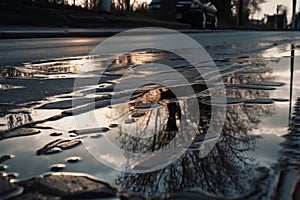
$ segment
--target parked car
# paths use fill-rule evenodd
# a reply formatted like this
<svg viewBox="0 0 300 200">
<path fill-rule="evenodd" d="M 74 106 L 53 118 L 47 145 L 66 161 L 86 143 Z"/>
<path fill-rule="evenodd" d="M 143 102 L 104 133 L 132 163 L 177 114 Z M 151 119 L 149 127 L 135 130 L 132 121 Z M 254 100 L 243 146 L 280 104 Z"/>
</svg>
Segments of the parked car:
<svg viewBox="0 0 300 200">
<path fill-rule="evenodd" d="M 186 23 L 190 24 L 192 28 L 195 28 L 204 29 L 209 26 L 213 29 L 216 29 L 218 24 L 217 11 L 217 9 L 210 1 L 206 0 L 178 0 L 176 4 L 176 20 Z M 162 0 L 152 0 L 150 4 L 149 5 L 149 11 L 158 13 L 160 9 L 161 1 Z"/>
<path fill-rule="evenodd" d="M 149 11 L 150 11 L 154 13 L 158 12 L 160 9 L 161 0 L 152 0 L 149 5 L 148 7 Z"/>
<path fill-rule="evenodd" d="M 176 6 L 176 20 L 184 22 L 184 17 L 189 10 L 192 4 L 192 0 L 178 0 Z"/>
<path fill-rule="evenodd" d="M 217 9 L 210 1 L 204 0 L 193 0 L 190 9 L 185 14 L 183 17 L 185 22 L 189 23 L 193 29 L 194 28 L 196 27 L 200 29 L 204 29 L 208 26 L 213 29 L 216 29 L 218 25 Z"/>
<path fill-rule="evenodd" d="M 183 20 L 183 16 L 190 8 L 192 4 L 192 0 L 178 0 L 176 4 L 176 20 L 181 21 Z M 150 12 L 157 13 L 159 12 L 161 5 L 161 0 L 152 0 L 149 5 L 148 8 Z"/>
</svg>

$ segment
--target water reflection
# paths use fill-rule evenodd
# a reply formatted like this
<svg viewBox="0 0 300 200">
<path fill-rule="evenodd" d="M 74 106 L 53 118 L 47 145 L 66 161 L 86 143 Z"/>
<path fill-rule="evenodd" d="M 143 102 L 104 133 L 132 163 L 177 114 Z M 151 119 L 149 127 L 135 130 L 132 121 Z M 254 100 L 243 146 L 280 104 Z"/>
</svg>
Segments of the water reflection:
<svg viewBox="0 0 300 200">
<path fill-rule="evenodd" d="M 70 58 L 66 58 L 58 59 L 43 61 L 38 61 L 34 62 L 24 63 L 23 66 L 13 67 L 1 67 L 0 70 L 0 77 L 9 78 L 17 77 L 18 78 L 44 78 L 54 76 L 58 77 L 58 75 L 60 75 L 65 74 L 63 75 L 72 74 L 76 74 L 80 68 L 82 64 L 84 59 L 89 57 L 74 57 Z"/>
<path fill-rule="evenodd" d="M 253 133 L 258 127 L 262 119 L 272 116 L 275 112 L 274 105 L 263 105 L 258 100 L 256 104 L 251 105 L 245 104 L 234 105 L 227 108 L 226 120 L 221 137 L 216 145 L 210 153 L 204 158 L 200 158 L 199 154 L 202 149 L 194 150 L 188 150 L 183 157 L 163 169 L 152 172 L 141 174 L 123 173 L 115 182 L 125 191 L 140 192 L 149 196 L 158 195 L 164 192 L 173 191 L 182 191 L 188 189 L 200 189 L 210 193 L 222 196 L 239 196 L 254 189 L 248 180 L 257 180 L 259 177 L 255 170 L 258 164 L 254 157 L 251 157 L 246 153 L 254 150 L 257 141 L 260 137 Z M 180 124 L 175 119 L 181 114 L 180 103 L 170 101 L 165 105 L 167 112 L 167 120 L 160 124 L 155 126 L 165 127 L 154 136 L 144 139 L 134 139 L 128 135 L 121 132 L 117 138 L 121 144 L 122 148 L 135 152 L 146 151 L 154 151 L 169 143 L 173 138 L 173 134 L 178 134 L 178 127 Z M 254 84 L 254 83 L 279 87 L 285 84 L 274 82 L 275 78 L 270 70 L 265 70 L 265 65 L 262 66 L 233 73 L 228 76 L 224 77 L 224 82 L 232 84 Z M 245 100 L 256 100 L 270 98 L 270 92 L 266 89 L 254 90 L 250 88 L 242 89 L 235 89 L 227 88 L 227 95 L 230 97 L 236 97 Z M 199 98 L 199 106 L 203 114 L 200 118 L 199 125 L 199 133 L 205 134 L 207 129 L 210 118 L 210 106 L 203 104 L 205 98 Z M 154 92 L 156 99 L 155 103 L 161 103 L 165 91 L 155 90 L 159 92 Z M 149 123 L 144 123 L 139 125 L 141 130 L 148 130 Z M 192 136 L 187 129 L 182 132 L 192 139 Z M 155 119 L 155 116 L 146 115 L 148 120 Z M 125 116 L 121 114 L 124 109 L 120 108 L 120 116 Z M 129 104 L 128 107 L 133 107 L 137 104 Z M 145 102 L 146 95 L 143 100 L 140 102 Z M 261 73 L 257 73 L 260 69 Z"/>
<path fill-rule="evenodd" d="M 86 133 L 84 136 L 96 142 L 98 150 L 104 135 L 112 137 L 114 142 L 121 148 L 131 152 L 153 152 L 169 145 L 176 135 L 181 135 L 184 139 L 192 141 L 192 145 L 183 147 L 186 151 L 182 157 L 163 169 L 143 174 L 134 174 L 122 173 L 115 179 L 110 170 L 88 157 L 86 151 L 78 150 L 81 146 L 66 151 L 51 155 L 41 155 L 38 159 L 34 158 L 36 166 L 27 166 L 25 174 L 35 175 L 49 169 L 50 164 L 58 164 L 67 157 L 80 156 L 83 161 L 74 163 L 74 167 L 67 165 L 66 169 L 77 171 L 76 166 L 80 165 L 80 172 L 93 173 L 100 177 L 115 183 L 124 191 L 130 191 L 142 193 L 149 196 L 158 195 L 166 191 L 201 190 L 221 196 L 240 196 L 254 190 L 254 182 L 260 178 L 255 170 L 259 165 L 258 156 L 248 153 L 254 151 L 261 138 L 260 135 L 271 132 L 276 135 L 284 125 L 280 118 L 274 125 L 275 113 L 281 115 L 287 108 L 288 103 L 282 103 L 274 102 L 270 105 L 264 105 L 261 99 L 289 98 L 284 92 L 292 91 L 292 87 L 288 88 L 289 84 L 283 85 L 282 81 L 288 84 L 288 80 L 282 79 L 288 69 L 282 67 L 283 73 L 271 65 L 266 66 L 265 61 L 258 64 L 257 60 L 250 60 L 245 59 L 235 60 L 239 65 L 233 66 L 234 70 L 224 69 L 224 82 L 229 85 L 239 85 L 244 87 L 226 88 L 228 98 L 236 99 L 239 104 L 220 106 L 227 106 L 226 119 L 222 134 L 214 148 L 206 157 L 202 158 L 199 155 L 206 147 L 201 138 L 205 135 L 210 124 L 211 106 L 206 103 L 211 97 L 205 93 L 207 88 L 202 84 L 196 84 L 192 86 L 195 92 L 201 94 L 198 98 L 198 105 L 201 111 L 199 116 L 189 113 L 191 124 L 197 120 L 197 135 L 193 137 L 192 129 L 181 130 L 182 123 L 181 118 L 186 116 L 189 105 L 189 99 L 177 99 L 172 89 L 185 89 L 185 86 L 175 85 L 171 88 L 153 84 L 140 87 L 131 97 L 129 102 L 121 102 L 108 108 L 109 103 L 102 106 L 96 107 L 96 111 L 103 111 L 99 117 L 107 131 L 100 132 L 98 128 Z M 115 59 L 108 67 L 98 85 L 93 85 L 93 91 L 96 91 L 97 101 L 110 101 L 111 95 L 120 91 L 114 91 L 115 84 L 120 80 L 121 76 L 140 64 L 148 62 L 161 63 L 168 63 L 189 78 L 194 78 L 200 81 L 199 75 L 189 68 L 189 64 L 174 55 L 168 55 L 164 52 L 146 51 L 140 51 L 123 55 Z M 51 121 L 41 120 L 39 125 L 48 125 L 56 128 L 66 136 L 75 125 L 71 124 L 70 115 L 62 115 L 57 118 L 50 116 Z M 17 152 L 13 152 L 25 161 L 24 153 L 26 145 L 33 151 L 25 153 L 29 157 L 44 145 L 53 142 L 53 137 L 47 137 L 52 131 L 42 130 L 48 134 L 43 134 L 34 140 L 44 142 L 31 146 L 31 139 L 26 139 L 27 143 L 24 148 L 19 147 Z M 7 116 L 7 128 L 12 129 L 32 121 L 34 113 L 28 114 L 14 114 Z M 70 105 L 70 98 L 41 107 L 44 113 L 50 108 L 57 109 L 56 113 L 67 111 L 72 112 Z M 54 69 L 61 66 L 50 61 L 47 66 L 54 66 L 53 71 L 37 67 L 46 74 L 57 73 L 77 73 L 69 68 L 61 71 Z M 87 97 L 92 87 L 86 87 L 76 93 L 80 98 Z M 76 105 L 84 112 L 90 113 L 92 111 L 84 108 L 89 101 Z M 41 170 L 38 164 L 40 160 L 48 160 Z M 8 169 L 16 169 L 23 164 L 16 162 L 14 167 Z M 275 154 L 277 146 L 273 144 L 271 152 Z M 294 63 L 293 46 L 290 63 Z M 256 100 L 256 104 L 250 104 L 247 100 Z M 17 74 L 20 72 L 9 72 L 7 76 Z M 255 66 L 244 67 L 253 61 Z M 30 77 L 32 72 L 19 76 Z M 266 118 L 270 118 L 270 124 L 266 123 Z M 12 138 L 7 144 L 14 144 Z M 279 66 L 285 63 L 276 61 Z M 43 64 L 33 63 L 35 67 Z M 252 86 L 264 86 L 259 89 Z M 265 87 L 271 87 L 275 90 L 270 90 Z M 110 115 L 112 109 L 114 117 Z M 21 176 L 23 169 L 19 169 Z M 289 83 L 293 86 L 292 79 Z M 41 114 L 44 120 L 45 114 Z M 66 125 L 60 127 L 60 123 Z M 122 161 L 116 160 L 117 164 Z M 94 167 L 89 166 L 92 162 Z"/>
<path fill-rule="evenodd" d="M 6 84 L 0 84 L 0 90 L 4 90 L 15 89 L 24 88 L 21 86 L 12 85 Z"/>
<path fill-rule="evenodd" d="M 116 139 L 120 145 L 121 148 L 131 152 L 154 152 L 168 145 L 173 140 L 176 135 L 182 134 L 178 132 L 182 122 L 181 121 L 183 113 L 189 117 L 191 125 L 196 120 L 192 118 L 193 115 L 189 113 L 188 116 L 185 112 L 189 109 L 185 107 L 189 106 L 189 101 L 178 101 L 174 93 L 170 89 L 164 88 L 149 91 L 133 101 L 127 104 L 122 104 L 114 106 L 114 118 L 118 121 L 120 131 Z M 187 129 L 183 131 L 185 135 L 179 137 L 189 140 L 193 137 L 195 133 L 194 131 L 190 132 Z M 202 124 L 201 128 L 207 127 L 207 120 Z M 132 124 L 125 124 L 131 116 Z M 135 115 L 137 114 L 143 114 L 141 115 Z M 203 86 L 204 90 L 205 86 Z"/>
<path fill-rule="evenodd" d="M 172 191 L 182 191 L 188 189 L 200 189 L 207 192 L 223 196 L 228 196 L 241 195 L 249 191 L 251 184 L 244 180 L 257 179 L 254 169 L 257 164 L 254 158 L 249 157 L 246 153 L 254 149 L 257 136 L 253 135 L 252 132 L 260 122 L 260 119 L 268 116 L 272 113 L 270 107 L 261 105 L 254 105 L 250 107 L 245 105 L 236 105 L 227 107 L 227 117 L 220 140 L 209 154 L 204 158 L 200 158 L 199 153 L 202 149 L 187 151 L 183 157 L 164 169 L 149 173 L 139 174 L 124 173 L 118 178 L 116 182 L 124 191 L 141 192 L 149 196 L 158 195 L 163 192 Z M 166 127 L 165 131 L 160 133 L 156 141 L 142 140 L 133 140 L 121 134 L 120 133 L 119 139 L 123 145 L 136 151 L 140 148 L 157 149 L 168 132 Z M 199 101 L 199 105 L 205 113 L 200 119 L 199 128 L 204 135 L 208 127 L 209 115 L 209 106 L 203 104 Z M 167 127 L 173 131 L 177 132 L 177 126 L 173 123 L 167 123 Z M 183 133 L 187 134 L 189 133 L 186 129 Z M 172 118 L 171 112 L 168 118 Z M 254 93 L 252 97 L 257 97 Z"/>
<path fill-rule="evenodd" d="M 49 60 L 44 60 L 25 63 L 21 66 L 13 67 L 0 67 L 0 77 L 9 78 L 17 77 L 18 78 L 57 78 L 76 77 L 76 76 L 83 65 L 88 63 L 90 72 L 96 69 L 96 71 L 99 70 L 99 66 L 103 66 L 106 67 L 105 64 L 109 65 L 108 68 L 122 68 L 126 69 L 123 73 L 131 69 L 130 65 L 138 65 L 160 60 L 163 54 L 162 52 L 141 51 L 137 52 L 133 52 L 119 56 L 111 62 L 112 56 L 80 56 L 76 57 L 64 58 Z"/>
<path fill-rule="evenodd" d="M 211 193 L 227 196 L 240 195 L 247 191 L 251 188 L 251 184 L 244 181 L 257 178 L 254 169 L 257 163 L 245 153 L 254 149 L 254 145 L 258 136 L 253 135 L 253 130 L 256 129 L 262 118 L 270 116 L 274 113 L 274 107 L 257 104 L 249 105 L 244 104 L 228 107 L 226 122 L 223 130 L 223 134 L 218 143 L 206 158 L 199 158 L 199 153 L 202 149 L 189 149 L 183 157 L 164 169 L 150 173 L 140 174 L 123 174 L 117 179 L 116 183 L 125 191 L 134 191 L 149 195 L 157 195 L 166 191 L 179 191 L 194 188 L 201 189 Z M 118 124 L 117 128 L 121 129 L 115 137 L 115 141 L 121 148 L 131 152 L 153 152 L 169 144 L 173 139 L 176 134 L 183 134 L 186 139 L 193 140 L 193 135 L 189 135 L 189 130 L 184 130 L 180 133 L 178 132 L 181 124 L 180 119 L 188 102 L 178 101 L 169 88 L 155 86 L 141 88 L 142 94 L 131 98 L 131 102 L 127 103 L 122 103 L 114 106 L 114 114 Z M 261 68 L 244 71 L 231 74 L 223 79 L 228 83 L 233 84 L 267 83 L 279 87 L 277 83 L 273 84 L 274 78 L 269 70 L 261 70 L 264 66 Z M 231 97 L 237 97 L 243 100 L 249 99 L 252 100 L 271 97 L 267 90 L 252 90 L 248 88 L 244 90 L 238 89 L 228 89 L 227 94 Z M 115 75 L 122 75 L 130 70 L 126 66 L 127 64 L 132 65 L 132 58 L 127 55 L 120 60 L 114 62 L 106 72 L 110 77 L 109 81 L 117 81 L 119 77 Z M 205 134 L 209 125 L 210 113 L 210 106 L 204 103 L 210 96 L 203 96 L 198 99 L 201 112 L 200 119 L 198 123 L 199 135 Z M 195 93 L 205 91 L 205 86 L 199 84 L 194 87 L 199 89 Z M 129 129 L 133 123 L 136 129 Z M 138 138 L 132 137 L 133 131 Z M 101 89 L 99 93 L 109 91 Z M 259 69 L 262 73 L 257 73 Z M 154 104 L 155 108 L 151 108 Z"/>
</svg>

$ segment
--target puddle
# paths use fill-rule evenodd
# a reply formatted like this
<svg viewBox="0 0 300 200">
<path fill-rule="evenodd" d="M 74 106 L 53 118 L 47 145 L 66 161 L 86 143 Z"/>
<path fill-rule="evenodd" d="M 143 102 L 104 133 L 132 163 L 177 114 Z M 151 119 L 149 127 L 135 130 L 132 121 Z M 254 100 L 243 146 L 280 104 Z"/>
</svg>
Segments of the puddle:
<svg viewBox="0 0 300 200">
<path fill-rule="evenodd" d="M 280 157 L 280 143 L 284 141 L 283 135 L 288 132 L 288 125 L 292 110 L 291 106 L 300 95 L 300 88 L 295 84 L 290 88 L 290 78 L 291 46 L 280 47 L 277 46 L 260 54 L 256 58 L 250 57 L 228 60 L 226 65 L 221 64 L 220 69 L 226 85 L 227 99 L 218 98 L 218 86 L 216 85 L 214 97 L 210 99 L 206 86 L 201 83 L 198 76 L 183 59 L 162 51 L 144 50 L 123 55 L 112 61 L 97 85 L 87 84 L 74 93 L 69 92 L 57 94 L 50 94 L 28 107 L 11 110 L 0 118 L 0 131 L 7 132 L 18 131 L 20 127 L 38 130 L 38 134 L 1 140 L 0 153 L 14 156 L 1 162 L 2 171 L 18 173 L 13 179 L 21 180 L 52 171 L 88 173 L 116 185 L 122 191 L 140 192 L 147 196 L 155 196 L 168 191 L 180 191 L 189 189 L 205 191 L 219 196 L 238 197 L 249 193 L 255 189 L 255 182 L 261 180 L 263 171 L 267 171 L 270 176 L 274 174 L 273 167 Z M 152 152 L 170 144 L 177 134 L 181 134 L 181 116 L 186 116 L 190 123 L 184 130 L 185 139 L 191 140 L 191 145 L 179 147 L 186 151 L 182 157 L 163 169 L 141 174 L 123 173 L 110 168 L 96 160 L 88 151 L 95 152 L 112 165 L 118 166 L 124 162 L 121 158 L 108 156 L 109 147 L 107 138 L 116 146 L 131 152 Z M 90 77 L 100 73 L 92 66 L 107 61 L 103 58 L 87 57 L 76 57 L 45 61 L 26 63 L 21 67 L 2 68 L 0 74 L 1 78 L 27 79 L 52 79 L 57 80 L 75 77 L 84 59 L 88 59 L 91 64 L 90 70 L 80 75 Z M 131 85 L 125 85 L 122 91 L 114 88 L 116 84 L 133 77 L 145 77 L 151 74 L 151 70 L 146 69 L 129 77 L 121 77 L 125 73 L 129 73 L 140 65 L 145 63 L 166 64 L 176 69 L 187 77 L 198 80 L 192 86 L 198 97 L 197 104 L 201 111 L 200 116 L 193 116 L 193 112 L 186 111 L 191 103 L 188 92 L 179 98 L 172 92 L 178 90 L 187 91 L 187 84 L 176 85 L 171 73 L 165 70 L 165 74 L 170 74 L 162 84 L 141 85 L 137 90 L 131 90 Z M 211 111 L 210 105 L 213 100 L 221 107 L 226 107 L 227 111 L 225 124 L 220 138 L 212 137 L 207 139 L 218 143 L 205 158 L 199 157 L 199 153 L 206 147 L 203 137 L 208 130 Z M 149 158 L 145 158 L 142 163 L 130 163 L 132 168 L 141 168 L 146 163 L 155 162 Z M 75 118 L 79 118 L 84 126 L 77 128 Z M 299 69 L 295 65 L 294 78 L 300 73 Z M 197 136 L 188 135 L 197 127 Z M 295 63 L 299 60 L 298 48 L 296 49 Z M 17 88 L 2 88 L 0 84 L 0 90 L 8 90 Z M 279 57 L 270 57 L 278 51 Z M 163 83 L 167 83 L 173 87 L 165 87 Z M 194 119 L 200 117 L 195 125 Z"/>
<path fill-rule="evenodd" d="M 60 78 L 64 78 L 72 76 L 72 74 L 76 74 L 80 68 L 81 64 L 82 66 L 83 60 L 87 57 L 74 57 L 72 58 L 65 58 L 54 60 L 49 60 L 33 62 L 26 63 L 25 62 L 23 66 L 13 67 L 1 67 L 0 73 L 0 77 L 9 78 Z"/>
<path fill-rule="evenodd" d="M 19 86 L 6 84 L 0 84 L 0 90 L 7 90 L 14 89 L 25 88 L 23 86 Z"/>
</svg>

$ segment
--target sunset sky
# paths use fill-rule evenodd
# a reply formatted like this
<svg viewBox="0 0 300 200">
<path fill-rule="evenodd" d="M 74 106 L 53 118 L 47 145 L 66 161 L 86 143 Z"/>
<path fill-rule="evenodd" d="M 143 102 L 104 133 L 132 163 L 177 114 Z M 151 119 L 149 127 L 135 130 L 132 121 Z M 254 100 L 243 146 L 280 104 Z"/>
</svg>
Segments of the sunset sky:
<svg viewBox="0 0 300 200">
<path fill-rule="evenodd" d="M 288 7 L 288 21 L 290 21 L 292 12 L 292 0 L 266 0 L 266 3 L 262 4 L 262 10 L 261 12 L 256 14 L 254 17 L 259 19 L 263 17 L 265 13 L 266 14 L 275 14 L 277 5 L 284 5 Z M 299 11 L 300 2 L 298 0 L 297 4 L 296 11 Z"/>
<path fill-rule="evenodd" d="M 255 14 L 254 17 L 256 19 L 261 19 L 264 15 L 265 14 L 271 14 L 271 15 L 275 13 L 276 11 L 276 6 L 279 5 L 284 5 L 288 7 L 288 21 L 290 21 L 291 17 L 292 10 L 291 12 L 292 6 L 292 0 L 266 0 L 266 3 L 262 4 L 262 11 L 260 12 Z M 76 0 L 76 4 L 78 5 L 83 4 L 84 0 Z M 297 6 L 296 11 L 299 11 L 300 4 L 299 0 Z M 137 1 L 144 2 L 151 2 L 151 0 L 139 0 Z M 68 0 L 70 3 L 71 5 L 73 2 L 73 0 Z"/>
</svg>

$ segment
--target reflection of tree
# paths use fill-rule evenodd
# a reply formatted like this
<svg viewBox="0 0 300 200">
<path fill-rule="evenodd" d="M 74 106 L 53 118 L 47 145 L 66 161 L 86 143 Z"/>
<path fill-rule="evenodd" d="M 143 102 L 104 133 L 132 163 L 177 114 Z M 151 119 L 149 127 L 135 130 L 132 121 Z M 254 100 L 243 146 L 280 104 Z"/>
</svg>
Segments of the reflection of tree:
<svg viewBox="0 0 300 200">
<path fill-rule="evenodd" d="M 221 140 L 206 157 L 200 159 L 198 151 L 191 151 L 186 153 L 183 157 L 164 169 L 149 173 L 143 174 L 125 174 L 117 180 L 117 184 L 120 184 L 124 191 L 128 191 L 141 192 L 147 195 L 153 195 L 158 194 L 164 191 L 180 191 L 193 188 L 200 188 L 205 191 L 217 194 L 230 195 L 245 192 L 247 187 L 244 183 L 244 180 L 247 176 L 247 169 L 251 166 L 251 162 L 250 158 L 246 158 L 242 153 L 251 149 L 255 138 L 250 136 L 247 129 L 250 126 L 247 124 L 243 124 L 236 112 L 236 107 L 232 108 L 229 107 L 229 113 L 234 113 L 227 116 L 227 121 L 224 127 L 223 135 Z"/>
<path fill-rule="evenodd" d="M 245 154 L 250 150 L 254 150 L 256 136 L 251 135 L 251 131 L 256 128 L 262 118 L 272 114 L 272 106 L 265 106 L 257 104 L 255 105 L 236 105 L 227 107 L 226 120 L 220 140 L 206 157 L 202 158 L 199 157 L 199 151 L 187 151 L 183 157 L 163 169 L 152 172 L 141 174 L 124 173 L 115 182 L 125 191 L 139 192 L 152 196 L 168 191 L 179 191 L 196 188 L 219 195 L 231 196 L 244 194 L 251 186 L 248 180 L 253 177 L 251 170 L 255 162 Z M 261 74 L 250 74 L 242 77 L 236 73 L 232 75 L 227 79 L 237 84 L 256 82 L 264 82 L 272 80 L 272 76 L 266 72 Z M 244 99 L 249 99 L 266 98 L 270 96 L 266 91 L 260 90 L 247 90 L 229 89 L 227 94 Z M 145 143 L 141 140 L 136 140 L 120 135 L 119 138 L 124 146 L 130 145 L 133 149 L 148 146 L 150 150 L 152 146 L 156 146 L 160 140 L 154 140 Z M 206 133 L 208 123 L 210 116 L 210 111 L 209 106 L 202 104 L 202 100 L 198 100 L 201 111 L 206 115 L 201 116 L 199 124 L 200 133 Z M 174 132 L 178 131 L 174 127 L 174 121 L 169 119 L 169 121 L 164 123 L 172 127 Z M 167 111 L 171 112 L 173 107 L 177 109 L 182 109 L 181 106 L 170 104 Z M 156 137 L 163 137 L 163 133 L 169 129 L 165 129 L 157 134 Z M 168 113 L 169 118 L 174 117 L 173 113 Z"/>
<path fill-rule="evenodd" d="M 116 115 L 122 116 L 120 124 L 128 117 L 126 116 L 139 112 L 145 113 L 144 117 L 133 119 L 133 122 L 137 128 L 134 130 L 137 137 L 134 137 L 129 134 L 125 132 L 120 133 L 120 134 L 117 138 L 121 144 L 121 148 L 128 151 L 137 152 L 152 152 L 157 150 L 167 145 L 174 137 L 177 131 L 178 131 L 179 121 L 181 117 L 181 112 L 180 108 L 179 103 L 174 100 L 173 99 L 176 96 L 169 90 L 164 88 L 151 91 L 145 94 L 131 103 L 128 104 L 130 108 L 148 103 L 152 104 L 157 103 L 163 106 L 154 109 L 150 108 L 139 110 L 135 109 L 131 109 L 129 113 L 124 114 L 123 111 L 127 109 L 122 107 L 122 106 L 115 109 L 116 111 L 121 110 Z M 146 132 L 152 132 L 153 136 L 151 137 L 145 137 Z M 166 110 L 168 113 L 167 117 L 165 114 Z M 172 101 L 167 100 L 173 98 Z"/>
</svg>

